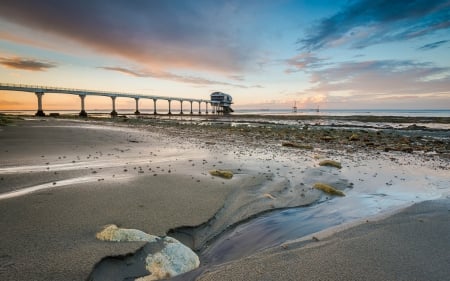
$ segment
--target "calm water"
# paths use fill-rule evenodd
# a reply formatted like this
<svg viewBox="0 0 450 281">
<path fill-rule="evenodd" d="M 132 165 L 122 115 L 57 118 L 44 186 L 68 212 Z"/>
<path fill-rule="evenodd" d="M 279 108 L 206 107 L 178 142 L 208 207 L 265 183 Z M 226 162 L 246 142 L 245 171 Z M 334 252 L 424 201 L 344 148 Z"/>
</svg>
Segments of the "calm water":
<svg viewBox="0 0 450 281">
<path fill-rule="evenodd" d="M 277 109 L 269 110 L 254 110 L 244 109 L 242 110 L 236 110 L 235 114 L 246 114 L 269 115 L 297 115 L 340 116 L 350 116 L 354 115 L 375 116 L 393 116 L 416 117 L 450 117 L 450 110 L 415 110 L 393 109 L 327 109 L 323 109 L 318 112 L 315 110 L 299 110 L 295 113 L 290 110 L 275 110 Z"/>
<path fill-rule="evenodd" d="M 299 110 L 296 114 L 289 109 L 238 109 L 232 114 L 235 115 L 285 115 L 293 116 L 298 115 L 337 116 L 350 116 L 354 115 L 375 116 L 393 116 L 416 117 L 450 117 L 450 109 L 446 110 L 441 110 L 391 109 L 329 109 L 324 109 L 317 112 L 311 109 L 307 110 Z M 35 110 L 16 110 L 12 111 L 0 111 L 0 113 L 28 115 L 34 115 Z M 79 113 L 79 110 L 45 110 L 46 113 L 74 114 L 75 115 Z M 88 113 L 95 114 L 109 114 L 110 110 L 107 109 L 103 110 L 88 110 Z M 118 109 L 118 114 L 132 115 L 134 111 L 133 109 Z M 153 109 L 140 109 L 141 113 L 146 114 L 153 114 Z M 162 109 L 157 111 L 160 114 L 166 114 L 168 109 Z M 179 113 L 179 108 L 175 107 L 171 112 L 175 114 Z M 184 108 L 185 115 L 189 115 L 190 109 Z M 198 112 L 198 107 L 196 111 L 194 108 L 194 114 Z M 204 108 L 202 108 L 202 113 L 204 116 Z"/>
</svg>

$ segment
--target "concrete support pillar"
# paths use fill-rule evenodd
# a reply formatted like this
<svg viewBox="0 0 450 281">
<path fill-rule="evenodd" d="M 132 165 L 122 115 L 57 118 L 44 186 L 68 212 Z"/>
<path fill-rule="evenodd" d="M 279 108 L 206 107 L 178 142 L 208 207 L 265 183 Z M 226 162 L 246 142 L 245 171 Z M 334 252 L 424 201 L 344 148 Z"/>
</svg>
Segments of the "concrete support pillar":
<svg viewBox="0 0 450 281">
<path fill-rule="evenodd" d="M 135 115 L 139 115 L 140 114 L 139 109 L 139 98 L 135 98 L 136 106 L 136 111 L 134 113 Z"/>
<path fill-rule="evenodd" d="M 211 104 L 212 110 L 212 114 L 215 114 L 215 105 L 213 104 Z"/>
<path fill-rule="evenodd" d="M 193 112 L 193 101 L 190 101 L 190 113 L 192 116 Z"/>
<path fill-rule="evenodd" d="M 205 102 L 206 108 L 206 114 L 208 114 L 208 102 Z"/>
<path fill-rule="evenodd" d="M 157 99 L 153 99 L 154 105 L 154 115 L 157 115 L 157 109 L 156 105 Z"/>
<path fill-rule="evenodd" d="M 42 96 L 45 94 L 42 92 L 37 92 L 34 94 L 36 94 L 38 101 L 38 108 L 36 113 L 35 116 L 45 116 L 45 113 L 43 112 L 42 101 Z"/>
<path fill-rule="evenodd" d="M 111 117 L 116 117 L 118 114 L 116 110 L 116 104 L 115 106 L 116 96 L 111 96 L 112 102 L 112 112 L 110 113 L 111 115 Z"/>
<path fill-rule="evenodd" d="M 171 115 L 172 114 L 171 111 L 171 100 L 168 100 L 168 106 L 169 106 L 168 110 L 168 114 Z"/>
<path fill-rule="evenodd" d="M 180 114 L 183 115 L 184 114 L 183 111 L 183 100 L 180 100 L 180 107 L 181 111 L 180 109 Z"/>
<path fill-rule="evenodd" d="M 201 102 L 200 101 L 198 102 L 199 106 L 199 112 L 198 112 L 200 116 L 201 114 Z"/>
<path fill-rule="evenodd" d="M 85 101 L 86 95 L 79 95 L 81 102 L 81 110 L 79 114 L 80 117 L 86 117 L 88 116 L 86 111 L 85 110 Z"/>
</svg>

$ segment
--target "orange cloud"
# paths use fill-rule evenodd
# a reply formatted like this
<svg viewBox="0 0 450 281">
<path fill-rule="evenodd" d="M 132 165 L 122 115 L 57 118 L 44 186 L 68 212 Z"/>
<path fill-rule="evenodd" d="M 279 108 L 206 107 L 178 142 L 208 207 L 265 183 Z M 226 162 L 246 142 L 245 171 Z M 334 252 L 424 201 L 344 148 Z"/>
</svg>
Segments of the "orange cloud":
<svg viewBox="0 0 450 281">
<path fill-rule="evenodd" d="M 12 57 L 10 58 L 0 57 L 0 64 L 8 68 L 25 70 L 34 71 L 45 71 L 48 69 L 56 67 L 56 64 L 52 63 L 53 62 L 41 61 L 30 58 Z"/>
</svg>

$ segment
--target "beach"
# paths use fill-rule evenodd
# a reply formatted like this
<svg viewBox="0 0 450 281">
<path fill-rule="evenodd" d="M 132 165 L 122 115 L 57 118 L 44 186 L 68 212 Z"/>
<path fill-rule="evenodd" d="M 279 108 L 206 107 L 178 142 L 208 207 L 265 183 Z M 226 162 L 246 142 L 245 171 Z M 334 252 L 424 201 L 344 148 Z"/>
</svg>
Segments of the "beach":
<svg viewBox="0 0 450 281">
<path fill-rule="evenodd" d="M 291 243 L 259 253 L 245 259 L 233 262 L 212 270 L 198 280 L 448 280 L 449 272 L 448 266 L 449 256 L 450 226 L 450 199 L 438 201 L 429 201 L 418 204 L 388 218 L 375 222 L 368 222 L 333 235 L 324 239 Z"/>
<path fill-rule="evenodd" d="M 105 225 L 114 224 L 120 227 L 138 229 L 157 236 L 171 235 L 199 253 L 201 265 L 198 270 L 171 279 L 178 280 L 327 280 L 444 280 L 450 273 L 447 267 L 450 256 L 449 218 L 450 212 L 449 140 L 446 130 L 432 128 L 428 130 L 406 121 L 401 129 L 393 127 L 371 128 L 356 126 L 343 128 L 337 124 L 316 125 L 317 121 L 283 125 L 267 122 L 229 121 L 211 118 L 204 122 L 194 119 L 117 118 L 113 120 L 102 118 L 87 119 L 16 117 L 0 128 L 0 207 L 1 213 L 0 280 L 85 280 L 104 257 L 132 254 L 146 243 L 142 242 L 119 243 L 99 241 L 95 236 Z M 328 220 L 317 219 L 312 232 L 302 236 L 271 240 L 270 244 L 262 245 L 257 239 L 240 241 L 251 246 L 228 254 L 226 259 L 220 245 L 222 234 L 231 232 L 231 239 L 237 236 L 232 229 L 263 215 L 302 206 L 313 211 L 320 210 Z M 312 186 L 319 181 L 328 184 L 345 193 L 344 197 L 327 195 Z M 232 172 L 232 179 L 210 175 L 211 170 L 224 170 Z M 325 159 L 338 162 L 342 168 L 320 165 Z"/>
</svg>

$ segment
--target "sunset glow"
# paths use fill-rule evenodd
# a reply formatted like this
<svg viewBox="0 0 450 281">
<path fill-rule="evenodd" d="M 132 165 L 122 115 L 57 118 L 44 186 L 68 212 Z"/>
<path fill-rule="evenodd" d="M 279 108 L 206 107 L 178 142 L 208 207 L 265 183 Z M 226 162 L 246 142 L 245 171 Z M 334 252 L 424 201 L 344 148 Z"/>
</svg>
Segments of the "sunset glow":
<svg viewBox="0 0 450 281">
<path fill-rule="evenodd" d="M 270 108 L 289 109 L 295 102 L 298 108 L 361 109 L 415 109 L 450 109 L 450 3 L 446 1 L 389 1 L 385 0 L 329 1 L 210 1 L 204 0 L 138 1 L 21 1 L 5 0 L 0 2 L 0 83 L 39 85 L 202 99 L 208 99 L 211 92 L 218 91 L 232 94 L 236 108 Z M 36 96 L 32 93 L 0 91 L 0 110 L 36 110 Z M 44 96 L 44 108 L 53 110 L 79 109 L 80 100 L 77 96 L 50 94 Z M 106 109 L 110 107 L 110 99 L 105 97 L 87 97 L 86 109 Z M 134 100 L 118 99 L 117 107 L 133 109 Z M 152 108 L 151 101 L 145 101 L 143 108 Z"/>
</svg>

